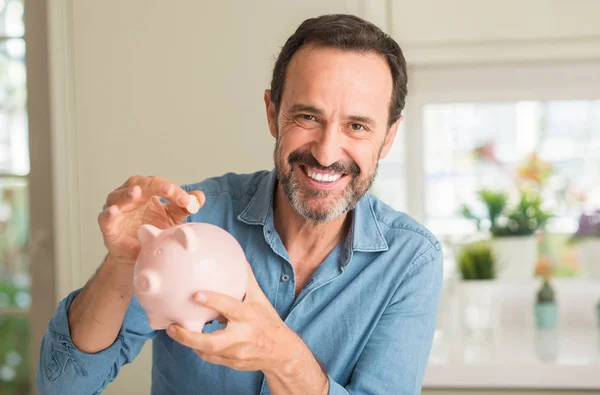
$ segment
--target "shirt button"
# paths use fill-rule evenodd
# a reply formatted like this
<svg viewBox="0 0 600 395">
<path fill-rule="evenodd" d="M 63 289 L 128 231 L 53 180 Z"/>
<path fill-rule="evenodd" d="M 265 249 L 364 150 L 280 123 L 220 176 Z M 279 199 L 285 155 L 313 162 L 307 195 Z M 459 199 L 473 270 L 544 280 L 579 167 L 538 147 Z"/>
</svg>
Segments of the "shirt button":
<svg viewBox="0 0 600 395">
<path fill-rule="evenodd" d="M 286 274 L 284 274 L 283 276 L 282 274 L 281 281 L 286 282 L 289 280 L 290 276 Z"/>
</svg>

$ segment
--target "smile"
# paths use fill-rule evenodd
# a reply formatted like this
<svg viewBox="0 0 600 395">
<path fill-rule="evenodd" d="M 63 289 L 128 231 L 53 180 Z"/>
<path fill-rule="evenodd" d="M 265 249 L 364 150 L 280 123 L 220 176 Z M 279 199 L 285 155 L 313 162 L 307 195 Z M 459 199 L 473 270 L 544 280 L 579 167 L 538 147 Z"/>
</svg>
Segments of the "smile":
<svg viewBox="0 0 600 395">
<path fill-rule="evenodd" d="M 300 165 L 302 171 L 312 183 L 319 185 L 327 186 L 331 186 L 335 184 L 342 178 L 345 176 L 345 173 L 339 173 L 328 171 L 323 171 L 313 168 Z"/>
<path fill-rule="evenodd" d="M 342 175 L 343 174 L 337 173 L 327 173 L 319 172 L 313 169 L 309 168 L 305 168 L 304 170 L 310 178 L 320 182 L 334 182 L 338 180 Z"/>
</svg>

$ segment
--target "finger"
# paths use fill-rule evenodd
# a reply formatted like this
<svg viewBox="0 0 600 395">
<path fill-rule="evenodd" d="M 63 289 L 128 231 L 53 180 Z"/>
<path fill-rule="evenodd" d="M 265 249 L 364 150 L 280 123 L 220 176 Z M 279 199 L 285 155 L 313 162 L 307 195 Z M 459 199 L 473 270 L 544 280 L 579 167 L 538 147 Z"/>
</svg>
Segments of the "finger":
<svg viewBox="0 0 600 395">
<path fill-rule="evenodd" d="M 206 198 L 205 194 L 201 191 L 197 190 L 194 190 L 189 193 L 192 194 L 197 198 L 199 204 L 199 208 L 202 208 L 206 200 Z"/>
<path fill-rule="evenodd" d="M 182 188 L 170 182 L 164 178 L 156 176 L 147 177 L 139 176 L 133 176 L 124 184 L 129 188 L 136 186 L 136 185 L 140 187 L 142 192 L 142 199 L 146 201 L 152 198 L 152 196 L 159 196 L 178 206 L 183 207 L 187 206 L 189 203 L 189 195 Z"/>
<path fill-rule="evenodd" d="M 120 231 L 122 223 L 124 217 L 121 213 L 117 205 L 112 205 L 103 210 L 98 217 L 98 223 L 100 227 L 102 233 L 105 237 L 112 238 L 117 237 Z"/>
<path fill-rule="evenodd" d="M 189 197 L 188 193 L 178 186 L 161 177 L 151 177 L 146 180 L 147 186 L 143 188 L 144 196 L 149 198 L 152 196 L 159 196 L 167 200 L 177 206 L 185 208 L 189 203 Z"/>
<path fill-rule="evenodd" d="M 108 195 L 103 210 L 113 205 L 119 206 L 121 210 L 125 210 L 139 201 L 142 195 L 141 187 L 137 185 L 131 187 L 121 188 L 115 190 Z"/>
<path fill-rule="evenodd" d="M 215 332 L 208 334 L 200 332 L 191 332 L 176 324 L 168 326 L 167 333 L 170 337 L 181 344 L 204 353 L 215 354 L 220 352 L 231 345 L 230 343 L 223 334 L 224 331 Z"/>
<path fill-rule="evenodd" d="M 176 223 L 180 223 L 184 221 L 190 214 L 194 213 L 189 210 L 189 207 L 182 207 L 176 204 L 170 203 L 164 207 L 174 220 Z M 194 196 L 195 196 L 198 202 L 197 210 L 201 209 L 204 204 L 206 199 L 204 193 L 200 191 L 196 190 L 189 193 Z"/>
<path fill-rule="evenodd" d="M 194 299 L 196 302 L 206 307 L 214 310 L 220 313 L 224 317 L 229 320 L 239 320 L 243 319 L 246 306 L 239 300 L 225 294 L 208 291 L 202 291 L 195 294 Z"/>
</svg>

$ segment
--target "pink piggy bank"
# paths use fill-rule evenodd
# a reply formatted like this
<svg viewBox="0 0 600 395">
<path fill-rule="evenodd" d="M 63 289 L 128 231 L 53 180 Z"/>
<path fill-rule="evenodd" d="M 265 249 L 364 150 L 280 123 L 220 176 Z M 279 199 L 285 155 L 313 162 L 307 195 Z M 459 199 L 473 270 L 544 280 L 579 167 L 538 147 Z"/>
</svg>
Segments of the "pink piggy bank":
<svg viewBox="0 0 600 395">
<path fill-rule="evenodd" d="M 192 298 L 198 291 L 205 290 L 226 294 L 240 300 L 245 296 L 248 280 L 248 264 L 242 248 L 232 235 L 219 227 L 205 223 L 188 223 L 163 230 L 151 225 L 142 225 L 137 233 L 142 246 L 134 269 L 134 285 L 135 293 L 142 307 L 147 313 L 150 326 L 154 329 L 166 329 L 172 322 L 194 332 L 201 331 L 204 325 L 218 317 L 219 313 L 196 303 Z"/>
</svg>

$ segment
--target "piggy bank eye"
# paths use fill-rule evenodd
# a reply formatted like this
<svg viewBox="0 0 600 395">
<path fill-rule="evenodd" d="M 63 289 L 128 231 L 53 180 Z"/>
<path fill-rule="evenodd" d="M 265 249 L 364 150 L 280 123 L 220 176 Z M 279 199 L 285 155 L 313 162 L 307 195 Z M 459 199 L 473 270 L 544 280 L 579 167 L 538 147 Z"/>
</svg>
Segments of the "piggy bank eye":
<svg viewBox="0 0 600 395">
<path fill-rule="evenodd" d="M 155 252 L 155 256 L 156 255 L 158 256 L 162 254 L 163 250 L 159 248 L 159 250 L 158 248 Z"/>
</svg>

